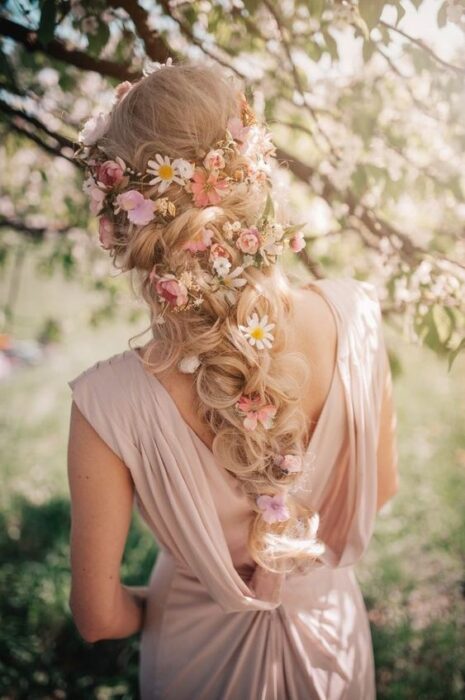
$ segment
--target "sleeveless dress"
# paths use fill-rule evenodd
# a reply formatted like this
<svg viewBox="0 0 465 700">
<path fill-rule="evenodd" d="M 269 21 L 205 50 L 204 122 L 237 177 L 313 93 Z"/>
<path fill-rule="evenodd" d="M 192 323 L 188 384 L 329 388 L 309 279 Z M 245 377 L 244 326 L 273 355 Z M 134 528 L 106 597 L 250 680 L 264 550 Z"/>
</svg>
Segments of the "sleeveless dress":
<svg viewBox="0 0 465 700">
<path fill-rule="evenodd" d="M 135 485 L 135 504 L 158 544 L 159 552 L 150 578 L 145 620 L 140 639 L 139 677 L 141 700 L 370 700 L 375 698 L 374 662 L 368 616 L 353 568 L 368 546 L 375 523 L 377 495 L 377 446 L 383 383 L 387 365 L 380 306 L 374 285 L 350 277 L 317 280 L 308 284 L 325 298 L 337 323 L 337 359 L 329 391 L 304 459 L 304 478 L 293 495 L 320 514 L 319 536 L 327 550 L 307 574 L 276 574 L 255 566 L 246 549 L 247 533 L 253 511 L 234 477 L 218 465 L 210 449 L 185 422 L 169 392 L 157 378 L 146 370 L 138 353 L 130 349 L 94 364 L 68 383 L 78 408 L 130 471 Z"/>
</svg>

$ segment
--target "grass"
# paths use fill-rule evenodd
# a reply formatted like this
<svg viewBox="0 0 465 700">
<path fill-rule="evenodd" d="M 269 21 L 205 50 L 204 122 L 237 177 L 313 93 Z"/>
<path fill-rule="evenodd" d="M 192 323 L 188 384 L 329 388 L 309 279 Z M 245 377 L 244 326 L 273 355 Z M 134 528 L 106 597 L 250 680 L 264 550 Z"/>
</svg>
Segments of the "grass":
<svg viewBox="0 0 465 700">
<path fill-rule="evenodd" d="M 96 301 L 93 295 L 84 293 L 78 284 L 42 280 L 32 273 L 28 287 L 21 290 L 18 306 L 17 332 L 20 337 L 32 336 L 40 329 L 41 315 L 56 314 L 64 324 L 63 342 L 51 348 L 41 365 L 21 370 L 2 385 L 3 400 L 0 406 L 1 473 L 2 483 L 0 517 L 0 698 L 87 698 L 137 698 L 138 638 L 87 644 L 78 636 L 68 611 L 69 575 L 68 545 L 70 521 L 66 469 L 66 448 L 71 392 L 65 383 L 94 361 L 126 349 L 127 338 L 139 329 L 119 321 L 92 328 L 84 326 L 82 309 Z M 388 338 L 402 362 L 403 372 L 395 381 L 401 480 L 399 493 L 379 514 L 375 533 L 367 554 L 356 568 L 370 616 L 376 661 L 379 700 L 453 700 L 465 697 L 465 432 L 465 357 L 459 357 L 449 375 L 444 364 L 426 349 L 411 346 L 389 332 Z M 125 553 L 122 573 L 125 583 L 146 583 L 156 555 L 152 537 L 135 512 Z"/>
</svg>

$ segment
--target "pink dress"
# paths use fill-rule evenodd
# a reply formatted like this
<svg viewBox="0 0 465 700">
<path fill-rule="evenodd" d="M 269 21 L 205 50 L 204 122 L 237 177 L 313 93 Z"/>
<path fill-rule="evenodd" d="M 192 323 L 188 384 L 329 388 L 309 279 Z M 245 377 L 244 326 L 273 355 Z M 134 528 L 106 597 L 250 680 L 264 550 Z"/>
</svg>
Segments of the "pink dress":
<svg viewBox="0 0 465 700">
<path fill-rule="evenodd" d="M 275 574 L 254 566 L 246 547 L 248 525 L 253 512 L 233 476 L 217 465 L 212 452 L 184 421 L 172 397 L 158 379 L 146 371 L 137 352 L 128 350 L 93 364 L 69 383 L 79 409 L 130 471 L 135 485 L 135 503 L 154 536 L 160 550 L 150 578 L 146 617 L 140 640 L 140 690 L 142 700 L 370 700 L 375 697 L 374 666 L 371 637 L 366 609 L 353 569 L 367 547 L 374 528 L 377 496 L 377 445 L 383 382 L 387 362 L 379 302 L 373 285 L 346 276 L 309 283 L 326 299 L 336 319 L 338 334 L 337 361 L 329 391 L 306 454 L 305 478 L 294 495 L 320 513 L 319 538 L 326 544 L 326 552 L 308 574 Z"/>
</svg>

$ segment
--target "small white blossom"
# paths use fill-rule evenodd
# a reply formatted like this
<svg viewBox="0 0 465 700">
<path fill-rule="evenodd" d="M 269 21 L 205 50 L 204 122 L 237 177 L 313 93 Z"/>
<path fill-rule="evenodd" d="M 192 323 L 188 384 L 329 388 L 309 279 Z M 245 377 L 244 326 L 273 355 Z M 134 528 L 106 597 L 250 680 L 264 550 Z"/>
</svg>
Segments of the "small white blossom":
<svg viewBox="0 0 465 700">
<path fill-rule="evenodd" d="M 79 134 L 78 139 L 81 144 L 85 146 L 92 146 L 103 136 L 108 128 L 110 117 L 108 113 L 101 112 L 97 115 L 87 120 Z"/>
<path fill-rule="evenodd" d="M 181 372 L 188 374 L 194 373 L 197 370 L 201 363 L 199 357 L 196 355 L 185 356 L 178 364 L 178 367 Z"/>
<path fill-rule="evenodd" d="M 219 276 L 224 277 L 228 273 L 231 266 L 231 262 L 227 258 L 220 256 L 216 257 L 213 262 L 213 267 L 215 271 Z"/>
</svg>

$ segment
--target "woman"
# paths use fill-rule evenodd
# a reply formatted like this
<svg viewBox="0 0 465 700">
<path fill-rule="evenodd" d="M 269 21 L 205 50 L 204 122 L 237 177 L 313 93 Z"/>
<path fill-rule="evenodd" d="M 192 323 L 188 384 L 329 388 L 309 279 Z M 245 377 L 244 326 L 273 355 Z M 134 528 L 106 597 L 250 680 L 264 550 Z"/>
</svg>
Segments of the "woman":
<svg viewBox="0 0 465 700">
<path fill-rule="evenodd" d="M 111 113 L 92 118 L 81 131 L 79 156 L 88 169 L 86 184 L 93 212 L 100 217 L 100 241 L 121 269 L 134 271 L 150 311 L 151 341 L 98 362 L 70 382 L 73 398 L 69 445 L 69 477 L 72 506 L 71 560 L 72 572 L 71 608 L 79 633 L 88 641 L 125 637 L 140 631 L 140 688 L 142 698 L 262 699 L 375 698 L 373 655 L 367 614 L 352 566 L 363 555 L 372 534 L 376 512 L 397 490 L 397 462 L 391 377 L 383 336 L 380 307 L 373 285 L 350 278 L 318 280 L 301 287 L 291 284 L 279 264 L 279 255 L 303 248 L 303 238 L 272 202 L 273 149 L 267 129 L 258 122 L 240 89 L 215 67 L 167 63 L 134 84 L 119 85 Z M 134 500 L 161 549 L 147 587 L 129 587 L 120 583 L 119 571 Z"/>
</svg>

